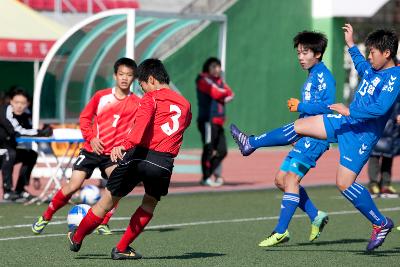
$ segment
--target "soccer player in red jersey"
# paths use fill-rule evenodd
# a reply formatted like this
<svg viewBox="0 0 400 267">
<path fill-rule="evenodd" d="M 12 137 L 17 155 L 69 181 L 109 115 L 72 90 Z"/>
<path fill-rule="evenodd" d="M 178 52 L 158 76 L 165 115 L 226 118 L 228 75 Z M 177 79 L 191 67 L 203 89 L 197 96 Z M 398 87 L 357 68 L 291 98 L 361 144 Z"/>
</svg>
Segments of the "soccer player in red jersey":
<svg viewBox="0 0 400 267">
<path fill-rule="evenodd" d="M 178 153 L 182 143 L 184 132 L 191 122 L 191 107 L 189 102 L 182 96 L 169 88 L 169 77 L 161 61 L 156 59 L 147 59 L 138 66 L 138 80 L 145 94 L 141 101 L 137 111 L 132 131 L 120 145 L 113 148 L 111 155 L 111 160 L 118 163 L 107 183 L 105 192 L 100 199 L 89 211 L 77 228 L 68 233 L 68 238 L 71 250 L 76 252 L 80 249 L 83 239 L 101 223 L 105 215 L 120 199 L 128 194 L 138 183 L 143 182 L 145 191 L 141 205 L 132 216 L 128 227 L 116 247 L 112 249 L 112 259 L 138 259 L 143 257 L 129 246 L 142 231 L 152 218 L 154 209 L 161 197 L 167 195 L 173 167 L 174 158 Z"/>
<path fill-rule="evenodd" d="M 83 148 L 74 164 L 72 175 L 70 181 L 61 188 L 54 196 L 46 211 L 33 223 L 32 228 L 33 233 L 40 234 L 52 218 L 56 211 L 66 205 L 74 193 L 78 191 L 86 179 L 90 178 L 95 168 L 99 168 L 103 178 L 109 177 L 115 163 L 111 161 L 110 154 L 113 147 L 120 145 L 123 139 L 129 132 L 137 109 L 140 98 L 130 92 L 130 87 L 135 78 L 137 67 L 136 63 L 132 59 L 126 58 L 119 58 L 114 65 L 114 78 L 116 82 L 115 87 L 97 91 L 81 113 L 80 116 L 80 128 L 85 141 Z M 108 226 L 108 222 L 114 211 L 113 209 L 104 218 L 97 230 L 98 234 L 112 234 Z"/>
</svg>

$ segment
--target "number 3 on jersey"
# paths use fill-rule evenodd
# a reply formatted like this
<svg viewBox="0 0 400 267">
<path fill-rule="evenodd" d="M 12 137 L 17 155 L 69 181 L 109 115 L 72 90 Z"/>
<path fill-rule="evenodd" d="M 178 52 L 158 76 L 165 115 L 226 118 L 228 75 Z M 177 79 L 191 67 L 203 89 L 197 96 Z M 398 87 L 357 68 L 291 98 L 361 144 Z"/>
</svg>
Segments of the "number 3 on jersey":
<svg viewBox="0 0 400 267">
<path fill-rule="evenodd" d="M 176 114 L 170 117 L 173 123 L 172 128 L 171 130 L 169 123 L 167 122 L 161 126 L 162 131 L 169 136 L 170 136 L 177 131 L 178 131 L 179 127 L 179 123 L 178 119 L 179 119 L 182 113 L 180 108 L 176 105 L 170 105 L 170 112 L 176 112 Z"/>
</svg>

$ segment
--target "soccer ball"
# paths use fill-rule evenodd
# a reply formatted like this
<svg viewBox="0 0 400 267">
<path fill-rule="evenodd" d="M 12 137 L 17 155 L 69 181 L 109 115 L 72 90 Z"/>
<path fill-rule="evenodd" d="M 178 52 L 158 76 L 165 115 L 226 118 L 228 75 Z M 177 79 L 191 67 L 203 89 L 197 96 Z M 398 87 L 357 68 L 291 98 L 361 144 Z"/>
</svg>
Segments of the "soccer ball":
<svg viewBox="0 0 400 267">
<path fill-rule="evenodd" d="M 99 188 L 93 185 L 87 185 L 83 187 L 83 188 L 80 192 L 80 196 L 81 202 L 85 204 L 92 205 L 96 203 L 100 198 L 100 192 Z"/>
<path fill-rule="evenodd" d="M 89 205 L 85 204 L 80 204 L 72 207 L 70 211 L 68 212 L 67 221 L 69 229 L 79 226 L 79 225 L 83 218 L 84 218 L 91 207 Z"/>
</svg>

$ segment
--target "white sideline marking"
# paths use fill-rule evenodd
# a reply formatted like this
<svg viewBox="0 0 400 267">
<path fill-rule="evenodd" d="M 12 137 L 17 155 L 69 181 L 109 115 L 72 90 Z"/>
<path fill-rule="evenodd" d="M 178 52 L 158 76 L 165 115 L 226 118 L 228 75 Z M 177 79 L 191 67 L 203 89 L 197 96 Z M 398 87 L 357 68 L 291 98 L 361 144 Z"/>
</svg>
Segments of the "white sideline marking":
<svg viewBox="0 0 400 267">
<path fill-rule="evenodd" d="M 271 216 L 269 217 L 243 218 L 239 219 L 216 220 L 208 221 L 203 221 L 184 223 L 149 226 L 145 229 L 162 229 L 180 227 L 193 226 L 213 224 L 230 223 L 250 222 L 257 221 L 262 221 L 278 219 L 278 216 Z M 65 236 L 67 234 L 63 233 L 61 234 L 48 234 L 40 235 L 20 236 L 14 237 L 0 238 L 0 241 L 4 241 L 25 239 L 29 239 L 49 237 Z M 357 210 L 350 210 L 348 211 L 344 211 L 328 212 L 328 216 L 335 215 L 341 215 L 356 214 L 360 212 Z M 20 228 L 27 227 L 31 227 L 31 224 L 25 224 L 23 225 L 16 225 L 4 226 L 0 228 L 1 229 Z M 391 208 L 385 208 L 379 210 L 385 212 L 399 211 L 400 207 L 393 207 Z M 130 220 L 130 217 L 118 217 L 116 218 L 111 218 L 111 220 Z M 307 217 L 307 215 L 294 215 L 293 218 L 300 218 Z M 67 222 L 65 221 L 51 222 L 52 225 L 57 224 L 62 224 Z M 123 231 L 127 228 L 123 228 L 121 229 L 114 229 L 114 231 Z"/>
</svg>

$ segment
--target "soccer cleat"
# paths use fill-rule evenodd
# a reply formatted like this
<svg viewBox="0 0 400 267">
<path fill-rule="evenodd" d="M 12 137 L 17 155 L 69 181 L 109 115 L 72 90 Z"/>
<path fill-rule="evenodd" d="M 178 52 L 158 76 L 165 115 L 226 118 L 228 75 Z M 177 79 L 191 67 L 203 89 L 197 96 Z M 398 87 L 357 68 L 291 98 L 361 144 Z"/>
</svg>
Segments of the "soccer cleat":
<svg viewBox="0 0 400 267">
<path fill-rule="evenodd" d="M 95 229 L 94 233 L 100 235 L 112 235 L 112 232 L 107 224 L 102 224 L 104 225 L 100 225 Z"/>
<path fill-rule="evenodd" d="M 373 229 L 370 240 L 367 246 L 366 250 L 370 252 L 382 245 L 385 240 L 385 239 L 394 226 L 393 222 L 390 218 L 386 217 L 386 224 L 384 225 L 379 226 L 377 225 L 373 225 Z"/>
<path fill-rule="evenodd" d="M 253 153 L 256 149 L 251 146 L 249 142 L 249 136 L 248 136 L 241 131 L 233 124 L 231 124 L 230 127 L 230 131 L 233 138 L 237 144 L 243 156 L 248 156 Z"/>
<path fill-rule="evenodd" d="M 264 240 L 259 243 L 258 246 L 263 247 L 268 247 L 276 245 L 280 243 L 284 243 L 289 241 L 290 240 L 290 236 L 288 230 L 287 230 L 282 234 L 276 233 L 275 231 L 271 233 L 271 235 Z"/>
<path fill-rule="evenodd" d="M 31 228 L 33 233 L 36 234 L 41 234 L 41 233 L 50 221 L 49 220 L 45 220 L 43 216 L 39 216 L 34 223 L 33 223 Z"/>
<path fill-rule="evenodd" d="M 129 247 L 128 247 L 126 251 L 122 252 L 118 251 L 118 250 L 115 246 L 112 250 L 111 254 L 111 258 L 114 260 L 127 260 L 125 259 L 133 260 L 137 260 L 142 258 L 142 255 L 135 251 L 133 248 Z"/>
<path fill-rule="evenodd" d="M 319 237 L 325 226 L 328 223 L 329 219 L 328 214 L 322 211 L 318 211 L 318 215 L 316 216 L 311 224 L 311 231 L 309 239 L 310 243 L 311 242 L 315 240 Z"/>
<path fill-rule="evenodd" d="M 78 242 L 73 241 L 73 237 L 77 229 L 75 226 L 74 228 L 73 228 L 68 232 L 67 236 L 70 246 L 70 250 L 74 252 L 78 252 L 79 251 L 81 247 L 81 243 L 76 243 Z"/>
</svg>

